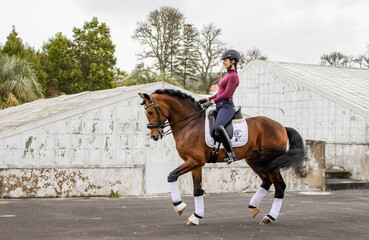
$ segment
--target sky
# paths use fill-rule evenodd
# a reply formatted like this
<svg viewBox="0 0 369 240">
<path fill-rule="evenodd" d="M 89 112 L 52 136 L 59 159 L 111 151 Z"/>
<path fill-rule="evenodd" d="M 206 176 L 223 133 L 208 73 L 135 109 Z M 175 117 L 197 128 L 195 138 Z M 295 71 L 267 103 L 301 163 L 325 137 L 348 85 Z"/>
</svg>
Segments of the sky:
<svg viewBox="0 0 369 240">
<path fill-rule="evenodd" d="M 82 28 L 85 22 L 91 21 L 94 16 L 98 18 L 99 22 L 105 22 L 110 29 L 112 40 L 116 47 L 117 67 L 130 73 L 140 61 L 136 55 L 144 49 L 138 42 L 134 41 L 131 37 L 139 21 L 145 21 L 150 12 L 161 7 L 166 6 L 177 8 L 186 18 L 186 22 L 194 24 L 200 30 L 204 24 L 213 23 L 222 30 L 221 40 L 226 43 L 228 47 L 244 52 L 255 47 L 259 49 L 272 61 L 315 64 L 319 64 L 321 55 L 337 51 L 350 55 L 365 54 L 369 41 L 369 1 L 365 0 L 237 0 L 230 1 L 206 0 L 79 0 L 0 0 L 0 44 L 4 45 L 13 25 L 23 42 L 37 49 L 41 49 L 42 45 L 60 31 L 71 40 L 73 36 L 73 27 Z"/>
</svg>

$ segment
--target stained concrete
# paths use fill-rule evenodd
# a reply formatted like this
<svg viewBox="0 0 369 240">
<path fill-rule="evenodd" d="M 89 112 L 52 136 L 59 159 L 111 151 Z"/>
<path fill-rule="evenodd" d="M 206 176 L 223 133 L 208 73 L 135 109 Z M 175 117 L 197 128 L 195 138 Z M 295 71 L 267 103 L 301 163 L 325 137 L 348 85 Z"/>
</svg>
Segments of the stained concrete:
<svg viewBox="0 0 369 240">
<path fill-rule="evenodd" d="M 186 220 L 194 211 L 194 205 L 192 196 L 186 196 L 182 198 L 188 205 L 182 216 L 178 216 L 173 209 L 169 195 L 147 198 L 122 198 L 118 199 L 100 198 L 33 199 L 0 199 L 0 239 L 7 239 L 172 239 L 184 240 L 193 239 L 348 239 L 368 239 L 369 229 L 369 190 L 350 190 L 348 191 L 322 192 L 295 192 L 286 194 L 279 218 L 271 225 L 263 226 L 258 224 L 263 216 L 269 212 L 273 198 L 273 193 L 269 192 L 260 206 L 261 211 L 255 219 L 251 219 L 247 205 L 253 193 L 233 194 L 205 194 L 205 217 L 201 222 L 201 226 L 185 226 Z"/>
</svg>

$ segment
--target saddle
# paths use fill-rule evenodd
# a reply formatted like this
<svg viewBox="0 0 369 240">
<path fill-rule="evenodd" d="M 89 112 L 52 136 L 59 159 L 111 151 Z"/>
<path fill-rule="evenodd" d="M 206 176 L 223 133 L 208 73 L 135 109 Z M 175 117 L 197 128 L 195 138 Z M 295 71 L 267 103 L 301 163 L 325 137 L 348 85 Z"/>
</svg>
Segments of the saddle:
<svg viewBox="0 0 369 240">
<path fill-rule="evenodd" d="M 232 121 L 240 119 L 244 120 L 244 117 L 241 111 L 241 107 L 237 110 L 232 118 L 224 127 L 230 139 L 232 139 L 233 135 L 233 128 Z M 214 130 L 214 124 L 216 119 L 217 113 L 215 110 L 211 110 L 208 114 L 210 133 L 211 137 L 217 142 L 221 142 L 219 138 L 219 137 L 216 136 Z"/>
</svg>

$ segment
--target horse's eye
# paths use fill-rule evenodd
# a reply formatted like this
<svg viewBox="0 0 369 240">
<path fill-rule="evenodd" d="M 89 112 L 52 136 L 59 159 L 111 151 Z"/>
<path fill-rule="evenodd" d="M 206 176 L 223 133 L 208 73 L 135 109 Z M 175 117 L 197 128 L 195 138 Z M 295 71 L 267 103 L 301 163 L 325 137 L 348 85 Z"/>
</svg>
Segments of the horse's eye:
<svg viewBox="0 0 369 240">
<path fill-rule="evenodd" d="M 146 113 L 150 114 L 148 115 L 152 115 L 154 113 L 150 111 Z"/>
</svg>

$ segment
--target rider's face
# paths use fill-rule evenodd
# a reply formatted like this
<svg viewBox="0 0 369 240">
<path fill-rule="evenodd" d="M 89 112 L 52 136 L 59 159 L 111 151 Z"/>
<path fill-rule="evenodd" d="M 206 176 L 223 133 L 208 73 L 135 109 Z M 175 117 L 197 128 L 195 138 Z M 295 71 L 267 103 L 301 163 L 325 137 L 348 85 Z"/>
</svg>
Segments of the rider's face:
<svg viewBox="0 0 369 240">
<path fill-rule="evenodd" d="M 225 69 L 228 69 L 230 67 L 231 63 L 230 59 L 226 58 L 228 59 L 223 59 L 223 65 Z"/>
</svg>

